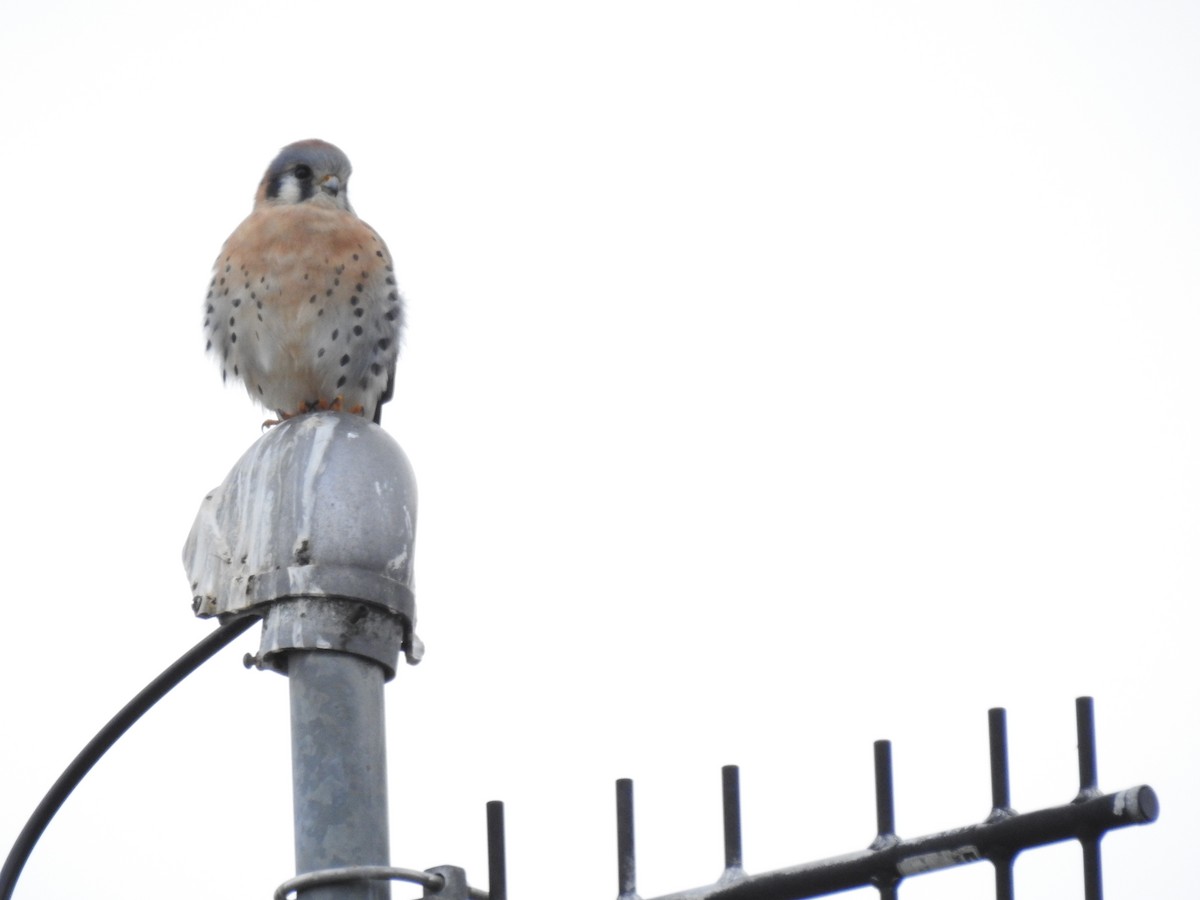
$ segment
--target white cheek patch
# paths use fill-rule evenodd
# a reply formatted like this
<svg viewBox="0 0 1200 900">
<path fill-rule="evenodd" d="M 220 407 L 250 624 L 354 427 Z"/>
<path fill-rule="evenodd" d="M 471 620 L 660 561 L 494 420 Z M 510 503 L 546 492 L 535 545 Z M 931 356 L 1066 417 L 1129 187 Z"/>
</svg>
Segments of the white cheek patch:
<svg viewBox="0 0 1200 900">
<path fill-rule="evenodd" d="M 279 199 L 286 203 L 293 204 L 301 202 L 301 187 L 298 181 L 292 175 L 287 175 L 281 182 L 278 195 Z"/>
</svg>

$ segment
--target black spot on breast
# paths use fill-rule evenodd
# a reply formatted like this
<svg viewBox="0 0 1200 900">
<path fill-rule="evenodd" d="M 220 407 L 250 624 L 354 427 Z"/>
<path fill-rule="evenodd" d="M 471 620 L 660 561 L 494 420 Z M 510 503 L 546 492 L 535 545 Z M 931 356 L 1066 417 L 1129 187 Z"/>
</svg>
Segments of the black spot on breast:
<svg viewBox="0 0 1200 900">
<path fill-rule="evenodd" d="M 361 336 L 363 332 L 363 329 L 361 325 L 355 325 L 353 328 L 353 332 L 354 336 Z M 362 312 L 360 310 L 355 312 Z"/>
<path fill-rule="evenodd" d="M 317 313 L 318 316 L 322 316 L 324 312 L 324 308 L 320 308 Z"/>
<path fill-rule="evenodd" d="M 328 297 L 332 296 L 333 292 L 333 291 L 332 287 L 331 289 L 327 289 L 325 293 L 327 297 Z"/>
<path fill-rule="evenodd" d="M 352 256 L 352 260 L 354 261 L 358 261 L 359 259 L 359 255 L 357 254 L 353 254 Z"/>
<path fill-rule="evenodd" d="M 382 365 L 378 363 L 373 363 L 370 368 L 372 375 L 378 376 L 382 374 Z"/>
<path fill-rule="evenodd" d="M 350 302 L 351 306 L 358 306 L 360 298 L 357 294 L 351 296 Z"/>
<path fill-rule="evenodd" d="M 364 289 L 363 284 L 358 282 L 355 287 L 355 290 L 361 293 Z M 366 277 L 366 273 L 364 273 L 364 277 Z"/>
<path fill-rule="evenodd" d="M 343 387 L 346 382 L 347 378 L 343 374 L 338 380 L 335 387 L 339 388 Z"/>
<path fill-rule="evenodd" d="M 399 315 L 399 308 L 392 308 L 385 314 L 385 318 L 390 321 L 394 321 Z"/>
<path fill-rule="evenodd" d="M 390 346 L 391 340 L 385 337 L 378 340 L 377 345 L 376 344 L 378 350 L 382 351 L 386 350 Z"/>
<path fill-rule="evenodd" d="M 232 303 L 233 307 L 236 308 L 240 306 L 241 302 L 241 298 L 239 297 L 233 300 Z"/>
<path fill-rule="evenodd" d="M 236 323 L 236 318 L 231 316 L 229 320 L 229 326 L 233 327 Z"/>
<path fill-rule="evenodd" d="M 237 335 L 235 332 L 231 332 L 229 338 L 231 344 L 236 343 L 237 339 Z"/>
<path fill-rule="evenodd" d="M 364 315 L 365 311 L 363 307 L 359 307 L 354 310 L 354 316 L 360 318 Z"/>
<path fill-rule="evenodd" d="M 351 356 L 348 354 L 344 354 L 339 361 L 341 366 L 347 366 L 351 360 Z"/>
<path fill-rule="evenodd" d="M 369 382 L 367 376 L 363 376 L 359 381 L 359 387 L 362 389 L 367 389 Z"/>
<path fill-rule="evenodd" d="M 322 347 L 318 349 L 316 356 L 319 358 L 323 357 L 325 353 L 325 349 L 326 348 Z"/>
<path fill-rule="evenodd" d="M 317 296 L 318 295 L 314 294 L 310 297 L 309 302 L 311 303 L 315 303 L 317 299 Z"/>
<path fill-rule="evenodd" d="M 334 329 L 331 334 L 331 340 L 336 341 L 338 337 L 339 333 L 339 329 Z"/>
<path fill-rule="evenodd" d="M 206 352 L 210 351 L 212 347 L 212 342 L 213 341 L 209 340 L 206 343 L 206 349 L 205 347 Z"/>
</svg>

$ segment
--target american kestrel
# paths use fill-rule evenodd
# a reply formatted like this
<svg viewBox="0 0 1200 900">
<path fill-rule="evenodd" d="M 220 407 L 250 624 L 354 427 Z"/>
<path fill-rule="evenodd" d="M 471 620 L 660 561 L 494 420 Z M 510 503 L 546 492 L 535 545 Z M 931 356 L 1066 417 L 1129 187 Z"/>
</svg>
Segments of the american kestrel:
<svg viewBox="0 0 1200 900">
<path fill-rule="evenodd" d="M 206 348 L 220 360 L 223 380 L 232 376 L 242 381 L 251 397 L 283 418 L 315 409 L 340 409 L 361 414 L 379 423 L 381 406 L 391 398 L 404 312 L 388 250 L 380 236 L 353 212 L 346 192 L 352 164 L 339 148 L 320 140 L 306 140 L 284 147 L 261 178 L 252 212 L 227 239 L 215 264 L 205 304 Z"/>
</svg>

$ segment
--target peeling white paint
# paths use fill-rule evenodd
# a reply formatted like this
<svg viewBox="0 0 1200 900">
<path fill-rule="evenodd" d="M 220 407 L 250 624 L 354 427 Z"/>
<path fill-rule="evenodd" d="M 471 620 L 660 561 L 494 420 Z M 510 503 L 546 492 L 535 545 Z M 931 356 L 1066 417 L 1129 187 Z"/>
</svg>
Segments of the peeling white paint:
<svg viewBox="0 0 1200 900">
<path fill-rule="evenodd" d="M 394 439 L 376 426 L 347 428 L 349 414 L 317 413 L 289 420 L 263 435 L 241 458 L 223 482 L 203 500 L 183 553 L 194 596 L 205 598 L 197 612 L 207 616 L 248 608 L 286 590 L 286 596 L 323 596 L 317 577 L 322 567 L 373 572 L 409 587 L 414 530 L 413 499 L 415 492 L 408 463 Z"/>
</svg>

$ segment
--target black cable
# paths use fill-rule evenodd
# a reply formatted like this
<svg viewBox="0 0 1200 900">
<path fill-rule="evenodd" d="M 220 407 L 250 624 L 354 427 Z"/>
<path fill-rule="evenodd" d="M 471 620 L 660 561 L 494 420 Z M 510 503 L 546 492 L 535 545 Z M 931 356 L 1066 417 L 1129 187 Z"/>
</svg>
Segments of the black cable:
<svg viewBox="0 0 1200 900">
<path fill-rule="evenodd" d="M 188 651 L 144 688 L 101 729 L 68 766 L 43 798 L 25 825 L 11 849 L 0 873 L 0 900 L 10 900 L 22 870 L 44 830 L 70 794 L 95 764 L 143 714 L 207 660 L 260 620 L 254 616 L 245 616 L 223 624 Z"/>
</svg>

